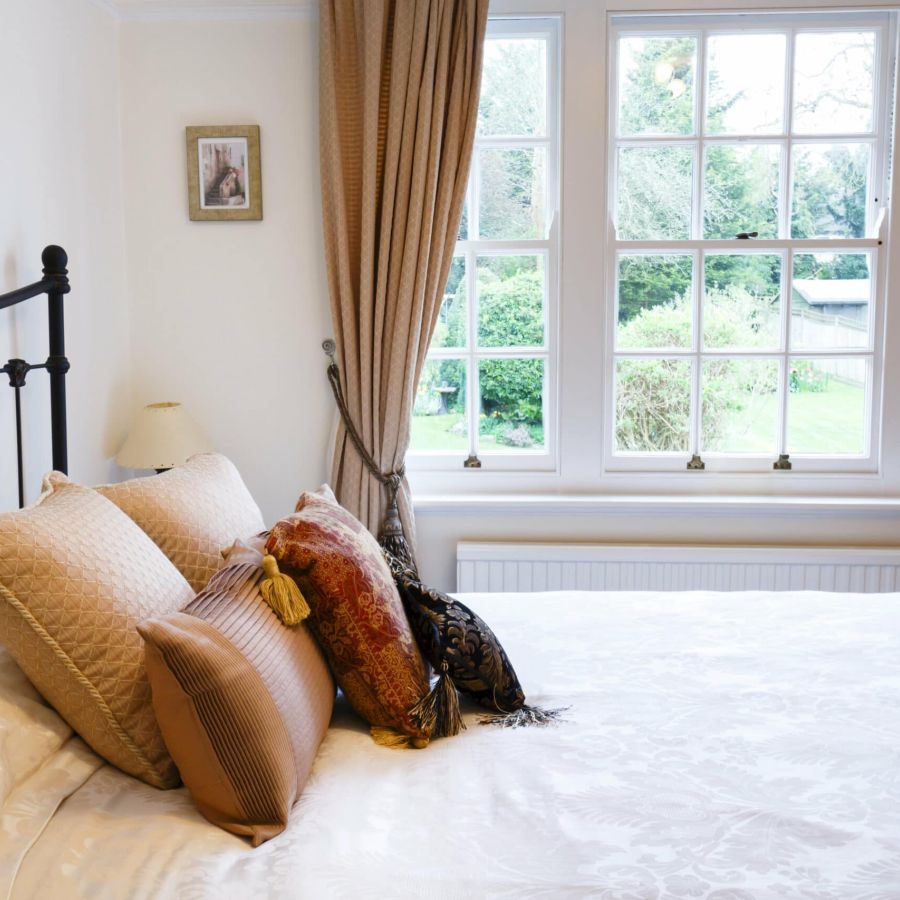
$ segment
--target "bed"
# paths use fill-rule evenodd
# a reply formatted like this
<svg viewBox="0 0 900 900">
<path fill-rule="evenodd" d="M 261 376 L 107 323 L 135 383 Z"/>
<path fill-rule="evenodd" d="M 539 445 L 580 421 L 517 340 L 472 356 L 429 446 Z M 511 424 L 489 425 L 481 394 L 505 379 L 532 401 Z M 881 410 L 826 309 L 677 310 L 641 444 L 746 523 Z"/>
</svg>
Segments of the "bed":
<svg viewBox="0 0 900 900">
<path fill-rule="evenodd" d="M 211 826 L 196 813 L 185 790 L 157 791 L 104 764 L 73 737 L 42 767 L 51 773 L 41 791 L 3 808 L 0 895 L 14 898 L 251 897 L 547 897 L 660 898 L 870 900 L 900 897 L 900 600 L 897 594 L 751 593 L 573 593 L 460 595 L 493 625 L 515 663 L 532 701 L 571 705 L 567 721 L 556 728 L 505 730 L 479 726 L 471 711 L 465 733 L 420 751 L 392 751 L 373 745 L 361 721 L 340 704 L 288 831 L 257 849 Z"/>
<path fill-rule="evenodd" d="M 465 707 L 466 731 L 420 750 L 391 750 L 373 743 L 366 727 L 340 697 L 308 782 L 285 831 L 257 848 L 202 819 L 185 788 L 159 791 L 104 763 L 39 696 L 7 651 L 0 648 L 0 898 L 340 898 L 599 897 L 611 900 L 815 898 L 819 900 L 897 900 L 900 888 L 900 595 L 796 592 L 694 593 L 570 592 L 459 595 L 491 625 L 509 653 L 531 704 L 571 707 L 556 727 L 513 729 L 480 726 L 476 708 Z M 51 372 L 54 467 L 65 469 L 65 405 L 61 299 L 68 289 L 63 251 L 47 248 L 44 280 L 0 298 L 0 308 L 47 292 L 51 307 Z M 33 365 L 11 360 L 6 374 L 24 376 Z"/>
</svg>

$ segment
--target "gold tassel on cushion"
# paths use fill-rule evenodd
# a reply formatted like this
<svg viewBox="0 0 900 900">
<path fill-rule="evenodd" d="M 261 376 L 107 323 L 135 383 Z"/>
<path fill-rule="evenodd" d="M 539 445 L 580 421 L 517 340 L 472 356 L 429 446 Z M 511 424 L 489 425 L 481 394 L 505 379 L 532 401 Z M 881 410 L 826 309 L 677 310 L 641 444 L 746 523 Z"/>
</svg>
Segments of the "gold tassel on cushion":
<svg viewBox="0 0 900 900">
<path fill-rule="evenodd" d="M 416 738 L 402 733 L 394 728 L 378 726 L 372 726 L 369 731 L 373 739 L 378 745 L 394 749 L 421 749 L 427 747 L 429 738 Z"/>
<path fill-rule="evenodd" d="M 419 723 L 420 727 L 434 738 L 454 736 L 466 728 L 460 713 L 458 692 L 454 683 L 448 672 L 448 665 L 445 659 L 441 667 L 441 673 L 431 691 L 410 710 L 410 716 Z"/>
<path fill-rule="evenodd" d="M 290 626 L 296 625 L 310 615 L 310 608 L 300 589 L 292 578 L 280 572 L 276 559 L 267 553 L 263 558 L 263 568 L 265 576 L 260 585 L 260 590 L 264 599 L 284 624 Z"/>
</svg>

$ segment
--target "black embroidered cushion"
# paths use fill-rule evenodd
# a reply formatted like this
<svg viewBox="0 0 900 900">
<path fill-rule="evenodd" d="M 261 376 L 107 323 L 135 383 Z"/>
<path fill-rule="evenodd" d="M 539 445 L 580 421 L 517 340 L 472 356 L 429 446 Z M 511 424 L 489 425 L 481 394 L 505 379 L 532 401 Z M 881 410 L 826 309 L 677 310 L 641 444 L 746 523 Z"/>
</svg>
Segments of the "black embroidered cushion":
<svg viewBox="0 0 900 900">
<path fill-rule="evenodd" d="M 462 603 L 437 590 L 429 588 L 420 581 L 413 570 L 385 551 L 386 557 L 422 654 L 437 672 L 441 672 L 444 664 L 457 689 L 472 697 L 480 705 L 494 712 L 511 713 L 524 708 L 525 695 L 510 661 L 495 634 L 479 616 Z"/>
</svg>

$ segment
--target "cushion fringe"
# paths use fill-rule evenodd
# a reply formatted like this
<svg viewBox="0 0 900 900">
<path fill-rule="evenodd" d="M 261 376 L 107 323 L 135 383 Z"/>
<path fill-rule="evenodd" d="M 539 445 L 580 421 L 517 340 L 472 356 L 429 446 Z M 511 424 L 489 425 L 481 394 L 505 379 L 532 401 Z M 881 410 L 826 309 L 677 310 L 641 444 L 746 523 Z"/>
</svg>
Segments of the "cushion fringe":
<svg viewBox="0 0 900 900">
<path fill-rule="evenodd" d="M 545 727 L 563 722 L 563 714 L 572 707 L 565 707 L 550 709 L 544 709 L 540 707 L 524 705 L 518 709 L 508 713 L 493 714 L 479 716 L 479 723 L 483 725 L 491 725 L 504 728 L 537 727 Z"/>
</svg>

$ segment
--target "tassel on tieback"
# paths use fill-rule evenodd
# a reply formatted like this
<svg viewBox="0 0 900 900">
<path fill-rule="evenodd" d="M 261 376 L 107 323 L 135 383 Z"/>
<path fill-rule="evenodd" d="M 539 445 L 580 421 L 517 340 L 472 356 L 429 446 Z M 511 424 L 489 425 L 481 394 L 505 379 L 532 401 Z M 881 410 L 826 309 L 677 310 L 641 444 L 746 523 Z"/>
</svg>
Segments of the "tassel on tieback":
<svg viewBox="0 0 900 900">
<path fill-rule="evenodd" d="M 416 568 L 412 553 L 405 536 L 396 498 L 400 487 L 402 477 L 402 473 L 391 473 L 385 482 L 388 492 L 388 502 L 383 522 L 378 537 L 380 546 L 398 559 L 416 575 Z"/>
<path fill-rule="evenodd" d="M 441 667 L 441 672 L 431 691 L 410 710 L 410 714 L 419 723 L 423 730 L 431 734 L 432 738 L 455 736 L 466 727 L 460 712 L 458 691 L 452 679 L 449 675 L 447 662 L 444 660 Z"/>
<path fill-rule="evenodd" d="M 310 607 L 295 581 L 287 575 L 280 572 L 276 559 L 271 554 L 266 554 L 263 559 L 264 578 L 260 584 L 260 590 L 263 598 L 285 625 L 290 626 L 298 624 L 310 615 Z"/>
<path fill-rule="evenodd" d="M 545 727 L 563 722 L 563 715 L 570 707 L 546 709 L 524 705 L 518 709 L 508 713 L 491 714 L 479 716 L 479 723 L 483 725 L 491 725 L 504 728 L 537 727 Z"/>
</svg>

